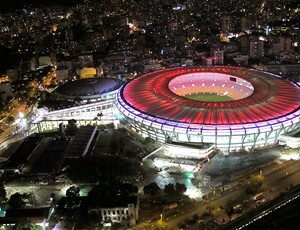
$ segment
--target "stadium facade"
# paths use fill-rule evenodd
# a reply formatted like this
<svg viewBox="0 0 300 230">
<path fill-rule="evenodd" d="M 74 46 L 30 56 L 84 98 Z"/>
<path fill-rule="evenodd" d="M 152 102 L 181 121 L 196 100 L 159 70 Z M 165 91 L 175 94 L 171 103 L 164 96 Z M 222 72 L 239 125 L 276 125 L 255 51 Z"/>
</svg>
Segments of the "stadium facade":
<svg viewBox="0 0 300 230">
<path fill-rule="evenodd" d="M 286 133 L 297 129 L 300 125 L 300 87 L 295 83 L 271 73 L 256 70 L 237 67 L 217 66 L 209 67 L 184 67 L 165 69 L 147 73 L 136 78 L 124 85 L 117 94 L 116 105 L 119 111 L 128 122 L 139 132 L 145 136 L 149 136 L 161 142 L 168 140 L 187 143 L 210 143 L 225 152 L 243 149 L 247 149 L 274 144 L 278 142 L 280 136 Z M 230 101 L 202 101 L 186 98 L 190 95 L 203 93 L 229 97 Z"/>
</svg>

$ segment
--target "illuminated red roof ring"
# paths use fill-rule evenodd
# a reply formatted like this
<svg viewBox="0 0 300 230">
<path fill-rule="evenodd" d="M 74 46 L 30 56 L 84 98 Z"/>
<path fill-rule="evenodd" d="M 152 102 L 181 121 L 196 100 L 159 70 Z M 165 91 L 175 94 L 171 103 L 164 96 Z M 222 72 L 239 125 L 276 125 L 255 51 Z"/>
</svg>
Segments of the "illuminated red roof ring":
<svg viewBox="0 0 300 230">
<path fill-rule="evenodd" d="M 143 133 L 162 141 L 167 137 L 186 142 L 202 142 L 215 143 L 217 147 L 230 151 L 234 149 L 249 148 L 275 143 L 282 133 L 290 131 L 299 127 L 300 88 L 297 84 L 270 73 L 250 69 L 235 67 L 213 67 L 171 68 L 148 73 L 134 79 L 123 87 L 118 94 L 118 107 L 124 117 L 132 121 L 134 126 Z M 221 102 L 210 102 L 198 101 L 186 98 L 185 95 L 196 93 L 210 93 L 229 96 L 233 101 Z"/>
</svg>

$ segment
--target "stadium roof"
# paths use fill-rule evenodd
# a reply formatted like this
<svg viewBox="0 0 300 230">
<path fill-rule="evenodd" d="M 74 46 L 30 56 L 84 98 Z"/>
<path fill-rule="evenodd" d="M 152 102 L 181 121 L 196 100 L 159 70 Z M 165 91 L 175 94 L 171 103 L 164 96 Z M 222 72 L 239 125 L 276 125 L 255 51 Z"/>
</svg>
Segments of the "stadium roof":
<svg viewBox="0 0 300 230">
<path fill-rule="evenodd" d="M 122 81 L 118 79 L 108 78 L 87 78 L 85 79 L 80 79 L 75 81 L 71 81 L 57 88 L 55 91 L 58 95 L 68 97 L 91 97 L 91 98 L 95 97 L 114 91 L 118 89 L 123 85 Z"/>
<path fill-rule="evenodd" d="M 300 70 L 300 65 L 294 64 L 296 65 L 266 65 L 262 66 L 263 70 L 274 73 L 279 74 L 295 74 L 299 74 Z"/>
<path fill-rule="evenodd" d="M 134 79 L 123 87 L 120 94 L 126 104 L 134 110 L 136 115 L 139 113 L 155 118 L 158 123 L 161 118 L 163 124 L 165 120 L 177 122 L 191 124 L 214 125 L 223 125 L 242 124 L 267 121 L 283 117 L 293 113 L 299 109 L 300 101 L 300 89 L 298 85 L 292 82 L 270 73 L 237 67 L 214 66 L 212 67 L 202 67 L 176 68 L 166 69 L 148 73 Z M 193 100 L 177 95 L 170 90 L 169 82 L 179 76 L 194 73 L 195 79 L 197 78 L 197 73 L 206 73 L 209 78 L 209 73 L 219 73 L 229 79 L 231 77 L 245 80 L 253 86 L 253 90 L 252 94 L 242 99 L 226 102 L 205 102 Z M 230 90 L 230 84 L 226 86 Z"/>
</svg>

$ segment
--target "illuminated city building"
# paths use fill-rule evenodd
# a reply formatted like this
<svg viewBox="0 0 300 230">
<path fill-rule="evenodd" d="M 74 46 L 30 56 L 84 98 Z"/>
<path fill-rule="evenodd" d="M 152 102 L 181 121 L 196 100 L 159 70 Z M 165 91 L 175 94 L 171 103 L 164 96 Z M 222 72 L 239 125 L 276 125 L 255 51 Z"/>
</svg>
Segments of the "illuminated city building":
<svg viewBox="0 0 300 230">
<path fill-rule="evenodd" d="M 257 40 L 253 39 L 255 40 L 250 41 L 249 45 L 250 49 L 249 50 L 250 53 L 249 54 L 250 58 L 260 58 L 264 56 L 264 42 L 260 40 Z"/>
<path fill-rule="evenodd" d="M 218 148 L 225 152 L 243 149 L 251 149 L 256 147 L 269 145 L 277 143 L 281 135 L 299 128 L 300 122 L 300 88 L 297 84 L 270 73 L 245 68 L 221 66 L 213 66 L 209 67 L 183 67 L 166 69 L 148 73 L 134 79 L 121 88 L 117 96 L 117 108 L 127 121 L 131 123 L 132 127 L 145 136 L 149 136 L 164 143 L 167 139 L 179 142 L 202 143 L 213 143 Z M 216 95 L 230 98 L 230 101 L 201 101 L 187 98 L 190 94 L 215 94 Z"/>
<path fill-rule="evenodd" d="M 137 196 L 127 196 L 121 195 L 115 197 L 109 198 L 103 197 L 103 198 L 99 203 L 98 207 L 94 207 L 90 208 L 89 212 L 99 214 L 101 214 L 102 220 L 104 223 L 109 221 L 110 220 L 108 225 L 106 226 L 110 226 L 111 222 L 120 222 L 126 219 L 129 221 L 128 225 L 132 226 L 135 225 L 139 218 L 139 200 Z"/>
<path fill-rule="evenodd" d="M 6 103 L 8 99 L 8 98 L 12 98 L 14 96 L 12 88 L 11 82 L 7 81 L 3 81 L 3 83 L 0 79 L 0 102 Z M 3 80 L 6 78 L 1 79 Z"/>
</svg>

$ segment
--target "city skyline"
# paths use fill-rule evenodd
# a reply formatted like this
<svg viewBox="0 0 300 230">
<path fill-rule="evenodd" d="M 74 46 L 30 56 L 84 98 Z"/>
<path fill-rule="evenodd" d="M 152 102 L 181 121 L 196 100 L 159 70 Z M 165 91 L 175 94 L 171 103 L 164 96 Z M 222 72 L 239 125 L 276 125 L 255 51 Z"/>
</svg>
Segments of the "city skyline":
<svg viewBox="0 0 300 230">
<path fill-rule="evenodd" d="M 65 1 L 61 0 L 12 0 L 1 4 L 0 13 L 0 183 L 0 227 L 9 223 L 11 228 L 47 230 L 74 229 L 106 229 L 111 228 L 140 230 L 217 229 L 247 228 L 271 219 L 268 225 L 287 224 L 291 215 L 286 215 L 283 221 L 275 221 L 273 213 L 293 213 L 284 209 L 299 200 L 300 194 L 300 139 L 299 94 L 300 72 L 300 2 L 296 0 L 256 0 L 252 1 L 236 0 L 102 0 Z M 18 219 L 21 214 L 28 223 L 23 223 Z"/>
</svg>

